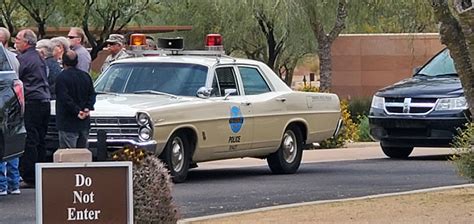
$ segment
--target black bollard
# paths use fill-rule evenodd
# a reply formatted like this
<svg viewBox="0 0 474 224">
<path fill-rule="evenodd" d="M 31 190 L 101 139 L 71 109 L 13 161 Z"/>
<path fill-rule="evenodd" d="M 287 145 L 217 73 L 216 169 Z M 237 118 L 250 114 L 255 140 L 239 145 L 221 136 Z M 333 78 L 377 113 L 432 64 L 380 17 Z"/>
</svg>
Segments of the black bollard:
<svg viewBox="0 0 474 224">
<path fill-rule="evenodd" d="M 106 131 L 102 130 L 98 130 L 97 135 L 97 161 L 105 161 L 107 158 L 107 142 L 106 144 L 107 135 Z"/>
</svg>

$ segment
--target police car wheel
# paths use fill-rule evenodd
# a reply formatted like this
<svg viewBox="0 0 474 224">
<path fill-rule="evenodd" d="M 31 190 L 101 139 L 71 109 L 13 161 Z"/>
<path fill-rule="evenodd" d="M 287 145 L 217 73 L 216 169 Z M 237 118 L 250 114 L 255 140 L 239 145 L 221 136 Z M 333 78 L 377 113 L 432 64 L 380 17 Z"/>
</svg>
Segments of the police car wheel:
<svg viewBox="0 0 474 224">
<path fill-rule="evenodd" d="M 302 152 L 303 140 L 301 130 L 296 126 L 292 125 L 287 128 L 284 133 L 281 144 L 278 150 L 267 157 L 267 162 L 273 174 L 290 174 L 295 173 L 298 169 L 300 165 L 302 157 Z"/>
<path fill-rule="evenodd" d="M 187 176 L 190 164 L 190 157 L 189 155 L 191 150 L 189 141 L 183 133 L 175 133 L 168 141 L 164 151 L 161 156 L 169 170 L 172 177 L 174 183 L 180 183 L 185 181 Z"/>
</svg>

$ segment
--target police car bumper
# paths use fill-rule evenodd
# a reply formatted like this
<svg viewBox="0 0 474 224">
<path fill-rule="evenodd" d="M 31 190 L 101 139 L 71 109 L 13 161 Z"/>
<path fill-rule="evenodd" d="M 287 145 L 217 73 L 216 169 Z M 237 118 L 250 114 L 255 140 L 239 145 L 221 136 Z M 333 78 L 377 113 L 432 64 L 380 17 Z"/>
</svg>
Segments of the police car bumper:
<svg viewBox="0 0 474 224">
<path fill-rule="evenodd" d="M 156 152 L 157 144 L 156 140 L 152 140 L 141 142 L 131 139 L 107 139 L 106 142 L 107 147 L 107 151 L 114 151 L 122 148 L 125 146 L 132 146 L 138 148 L 143 149 L 149 152 L 154 153 Z M 97 148 L 98 144 L 97 139 L 89 139 L 89 147 L 92 148 Z"/>
</svg>

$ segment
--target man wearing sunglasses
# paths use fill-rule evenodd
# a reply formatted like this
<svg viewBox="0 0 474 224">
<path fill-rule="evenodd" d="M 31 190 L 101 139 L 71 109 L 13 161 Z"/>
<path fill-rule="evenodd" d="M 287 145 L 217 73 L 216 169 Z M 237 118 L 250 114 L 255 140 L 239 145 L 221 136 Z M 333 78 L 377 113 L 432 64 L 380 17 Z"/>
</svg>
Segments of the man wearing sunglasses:
<svg viewBox="0 0 474 224">
<path fill-rule="evenodd" d="M 77 68 L 88 73 L 90 72 L 91 62 L 91 58 L 90 54 L 87 50 L 83 45 L 86 43 L 87 39 L 84 32 L 81 28 L 75 27 L 71 27 L 68 36 L 71 47 L 71 49 L 75 51 L 78 57 L 78 63 L 76 67 Z"/>
<path fill-rule="evenodd" d="M 124 36 L 120 34 L 111 34 L 109 37 L 105 42 L 107 47 L 106 50 L 107 50 L 111 53 L 110 54 L 106 59 L 101 69 L 101 72 L 105 71 L 113 61 L 120 59 L 127 58 L 131 56 L 125 51 L 124 46 Z"/>
</svg>

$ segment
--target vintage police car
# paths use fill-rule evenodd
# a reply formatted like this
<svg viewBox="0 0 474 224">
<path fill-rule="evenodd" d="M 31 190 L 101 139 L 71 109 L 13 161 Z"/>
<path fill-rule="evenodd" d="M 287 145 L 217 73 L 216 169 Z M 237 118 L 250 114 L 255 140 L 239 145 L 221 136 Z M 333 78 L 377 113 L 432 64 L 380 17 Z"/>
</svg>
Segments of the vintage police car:
<svg viewBox="0 0 474 224">
<path fill-rule="evenodd" d="M 329 138 L 337 131 L 340 120 L 339 98 L 334 94 L 326 93 L 310 93 L 293 91 L 264 63 L 252 60 L 234 58 L 225 55 L 220 51 L 181 51 L 183 41 L 166 39 L 159 42 L 174 49 L 159 52 L 160 56 L 135 57 L 116 61 L 95 81 L 95 89 L 98 94 L 95 109 L 91 114 L 91 146 L 95 147 L 97 131 L 104 130 L 107 134 L 107 145 L 110 151 L 130 144 L 152 151 L 166 163 L 175 182 L 184 182 L 190 167 L 200 162 L 232 158 L 249 157 L 266 158 L 273 173 L 295 173 L 301 164 L 303 146 Z M 219 35 L 209 36 L 209 41 L 219 45 L 222 40 Z M 132 44 L 141 43 L 141 35 L 132 36 Z M 151 52 L 141 52 L 146 55 Z"/>
<path fill-rule="evenodd" d="M 1 91 L 0 106 L 1 110 L 0 117 L 1 126 L 0 127 L 0 162 L 4 160 L 22 155 L 24 150 L 26 135 L 26 130 L 24 124 L 24 103 L 23 86 L 22 82 L 18 79 L 17 75 L 12 66 L 10 59 L 7 55 L 6 50 L 0 42 L 0 93 Z"/>
</svg>

